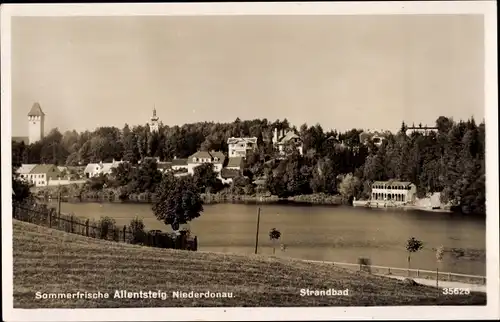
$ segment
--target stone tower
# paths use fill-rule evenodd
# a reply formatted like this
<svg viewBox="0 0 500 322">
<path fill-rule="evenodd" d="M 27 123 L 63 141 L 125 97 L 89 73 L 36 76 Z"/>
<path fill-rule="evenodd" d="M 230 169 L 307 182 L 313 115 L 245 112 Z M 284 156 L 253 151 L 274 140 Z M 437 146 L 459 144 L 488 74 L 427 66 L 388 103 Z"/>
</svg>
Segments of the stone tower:
<svg viewBox="0 0 500 322">
<path fill-rule="evenodd" d="M 159 128 L 159 119 L 156 114 L 156 110 L 157 109 L 153 108 L 153 114 L 151 118 L 149 123 L 150 131 L 153 132 L 158 132 Z"/>
<path fill-rule="evenodd" d="M 29 139 L 29 144 L 35 143 L 43 138 L 44 134 L 44 127 L 45 115 L 42 110 L 39 103 L 34 103 L 28 115 L 28 119 Z"/>
</svg>

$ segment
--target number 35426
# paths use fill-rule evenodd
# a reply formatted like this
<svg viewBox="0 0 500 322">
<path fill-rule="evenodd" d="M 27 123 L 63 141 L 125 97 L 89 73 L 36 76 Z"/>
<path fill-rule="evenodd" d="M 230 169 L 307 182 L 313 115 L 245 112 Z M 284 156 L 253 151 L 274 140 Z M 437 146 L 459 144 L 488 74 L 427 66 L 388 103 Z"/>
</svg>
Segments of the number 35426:
<svg viewBox="0 0 500 322">
<path fill-rule="evenodd" d="M 469 295 L 470 293 L 470 289 L 466 288 L 444 288 L 443 290 L 443 294 L 446 295 Z"/>
</svg>

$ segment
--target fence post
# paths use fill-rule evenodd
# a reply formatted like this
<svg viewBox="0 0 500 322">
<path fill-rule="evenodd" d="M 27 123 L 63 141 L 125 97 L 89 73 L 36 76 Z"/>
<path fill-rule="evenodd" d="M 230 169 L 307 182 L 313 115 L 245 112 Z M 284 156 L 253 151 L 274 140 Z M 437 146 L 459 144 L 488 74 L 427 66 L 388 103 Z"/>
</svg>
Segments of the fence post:
<svg viewBox="0 0 500 322">
<path fill-rule="evenodd" d="M 73 225 L 74 221 L 73 214 L 71 214 L 70 217 L 70 233 L 73 233 Z"/>
<path fill-rule="evenodd" d="M 48 215 L 49 213 L 49 228 L 53 227 L 52 226 L 52 211 L 49 211 Z"/>
<path fill-rule="evenodd" d="M 391 269 L 392 268 L 388 267 L 388 275 L 391 275 Z"/>
<path fill-rule="evenodd" d="M 451 274 L 449 271 L 448 276 L 448 280 L 451 280 Z"/>
<path fill-rule="evenodd" d="M 85 224 L 85 231 L 87 238 L 89 235 L 89 219 L 86 219 Z"/>
<path fill-rule="evenodd" d="M 126 225 L 124 225 L 123 228 L 123 242 L 126 242 Z"/>
<path fill-rule="evenodd" d="M 419 269 L 417 269 L 417 277 L 419 277 Z"/>
</svg>

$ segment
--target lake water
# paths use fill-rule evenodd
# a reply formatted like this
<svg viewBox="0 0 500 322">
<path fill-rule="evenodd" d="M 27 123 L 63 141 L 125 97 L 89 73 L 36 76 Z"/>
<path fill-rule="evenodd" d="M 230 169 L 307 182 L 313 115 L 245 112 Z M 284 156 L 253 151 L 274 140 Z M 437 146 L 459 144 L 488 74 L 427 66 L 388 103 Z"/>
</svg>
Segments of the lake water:
<svg viewBox="0 0 500 322">
<path fill-rule="evenodd" d="M 276 255 L 306 259 L 356 263 L 359 257 L 369 257 L 373 265 L 389 266 L 407 268 L 406 240 L 412 236 L 424 242 L 424 248 L 419 252 L 412 255 L 411 267 L 432 270 L 436 269 L 435 249 L 441 245 L 447 248 L 459 248 L 465 250 L 465 256 L 459 257 L 446 253 L 440 268 L 441 271 L 478 275 L 485 275 L 486 268 L 485 257 L 485 246 L 486 226 L 484 218 L 471 218 L 454 214 L 408 211 L 393 209 L 371 209 L 359 207 L 333 206 L 231 204 L 204 205 L 204 211 L 200 217 L 191 222 L 189 226 L 193 234 L 199 237 L 199 250 L 208 251 L 243 253 L 254 254 L 258 208 L 261 208 L 259 243 L 258 252 L 262 254 L 273 254 L 273 244 L 269 238 L 269 229 L 276 228 L 282 233 L 280 241 L 276 243 Z M 99 219 L 102 215 L 114 218 L 118 225 L 129 224 L 130 220 L 137 216 L 142 218 L 147 229 L 159 229 L 163 231 L 171 231 L 170 227 L 156 219 L 149 204 L 71 203 L 62 203 L 61 212 L 66 213 L 71 212 L 78 216 Z M 467 256 L 471 252 L 483 254 L 483 256 Z M 280 251 L 280 244 L 286 244 L 286 251 Z"/>
</svg>

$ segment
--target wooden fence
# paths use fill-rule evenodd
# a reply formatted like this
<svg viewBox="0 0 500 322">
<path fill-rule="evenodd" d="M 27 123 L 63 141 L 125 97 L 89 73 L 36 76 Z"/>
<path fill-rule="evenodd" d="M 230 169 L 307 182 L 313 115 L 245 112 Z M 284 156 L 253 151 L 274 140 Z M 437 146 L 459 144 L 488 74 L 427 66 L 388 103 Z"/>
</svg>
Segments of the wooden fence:
<svg viewBox="0 0 500 322">
<path fill-rule="evenodd" d="M 436 278 L 441 281 L 449 281 L 472 284 L 486 285 L 486 276 L 475 275 L 471 275 L 437 271 L 417 269 L 401 268 L 381 266 L 357 264 L 352 263 L 334 262 L 307 260 L 309 262 L 317 262 L 331 264 L 339 267 L 381 275 L 390 275 L 414 278 L 431 279 L 436 280 Z"/>
<path fill-rule="evenodd" d="M 117 227 L 111 219 L 105 217 L 98 221 L 80 218 L 72 214 L 60 214 L 53 208 L 49 208 L 40 204 L 32 206 L 22 205 L 13 205 L 13 218 L 23 221 L 87 237 L 127 243 L 153 247 L 188 250 L 197 251 L 198 240 L 196 236 L 191 237 L 188 232 L 183 231 L 178 235 L 174 233 L 166 233 L 158 230 L 148 231 L 130 226 Z"/>
</svg>

